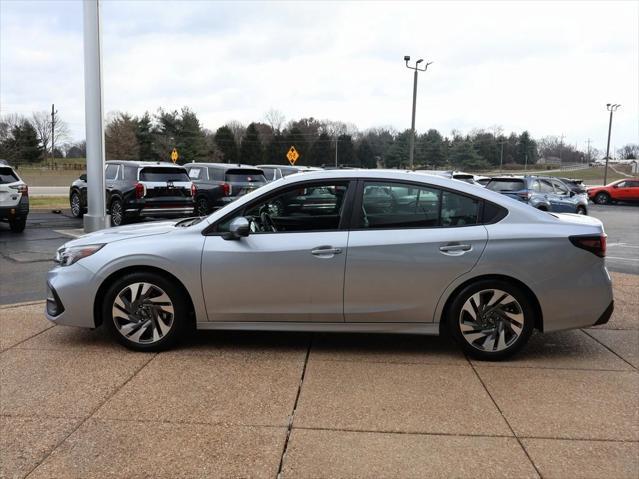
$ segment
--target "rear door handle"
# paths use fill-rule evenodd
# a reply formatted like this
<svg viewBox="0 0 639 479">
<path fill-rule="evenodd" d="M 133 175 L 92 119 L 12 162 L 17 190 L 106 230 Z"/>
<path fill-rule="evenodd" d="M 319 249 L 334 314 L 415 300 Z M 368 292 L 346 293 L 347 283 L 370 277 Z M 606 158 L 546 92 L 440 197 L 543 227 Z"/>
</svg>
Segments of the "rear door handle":
<svg viewBox="0 0 639 479">
<path fill-rule="evenodd" d="M 311 254 L 316 255 L 314 256 L 330 255 L 339 254 L 343 251 L 339 248 L 335 248 L 328 246 L 330 247 L 319 247 L 312 250 L 311 249 Z"/>
<path fill-rule="evenodd" d="M 472 247 L 471 245 L 463 244 L 457 244 L 453 245 L 448 245 L 442 246 L 438 249 L 443 253 L 453 253 L 462 254 L 465 252 L 470 251 Z"/>
</svg>

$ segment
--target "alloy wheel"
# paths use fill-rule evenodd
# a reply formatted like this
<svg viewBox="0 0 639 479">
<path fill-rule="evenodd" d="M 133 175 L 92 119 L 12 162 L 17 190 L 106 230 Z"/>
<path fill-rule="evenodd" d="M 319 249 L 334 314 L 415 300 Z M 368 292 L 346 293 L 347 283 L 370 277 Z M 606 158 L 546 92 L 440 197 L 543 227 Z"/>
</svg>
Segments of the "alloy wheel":
<svg viewBox="0 0 639 479">
<path fill-rule="evenodd" d="M 473 347 L 480 351 L 491 352 L 499 352 L 507 349 L 515 343 L 523 332 L 525 318 L 522 307 L 514 297 L 505 291 L 497 289 L 484 289 L 470 296 L 463 305 L 459 317 L 459 326 L 464 340 Z"/>
<path fill-rule="evenodd" d="M 159 287 L 153 284 L 145 282 L 137 282 L 126 286 L 116 295 L 112 307 L 112 317 L 117 330 L 123 337 L 135 343 L 142 344 L 154 343 L 160 341 L 172 328 L 175 316 L 174 307 L 170 297 Z"/>
<path fill-rule="evenodd" d="M 209 212 L 208 201 L 204 198 L 200 198 L 197 202 L 197 215 L 200 216 L 205 216 L 209 214 Z"/>
<path fill-rule="evenodd" d="M 80 199 L 78 195 L 77 194 L 73 194 L 71 198 L 71 212 L 74 217 L 79 217 L 81 212 Z"/>
<path fill-rule="evenodd" d="M 121 202 L 117 201 L 114 201 L 111 206 L 111 221 L 113 225 L 118 226 L 122 224 L 123 215 Z"/>
</svg>

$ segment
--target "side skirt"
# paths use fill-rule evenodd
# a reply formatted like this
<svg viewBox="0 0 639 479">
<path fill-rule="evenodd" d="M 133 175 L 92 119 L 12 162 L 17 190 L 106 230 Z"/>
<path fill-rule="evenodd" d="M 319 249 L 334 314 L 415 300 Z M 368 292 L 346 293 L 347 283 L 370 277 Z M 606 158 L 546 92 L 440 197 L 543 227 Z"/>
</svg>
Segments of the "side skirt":
<svg viewBox="0 0 639 479">
<path fill-rule="evenodd" d="M 439 323 L 334 323 L 312 322 L 196 322 L 196 328 L 200 330 L 242 330 L 265 331 L 288 331 L 311 332 L 331 332 L 354 333 L 387 333 L 433 335 L 439 335 Z"/>
</svg>

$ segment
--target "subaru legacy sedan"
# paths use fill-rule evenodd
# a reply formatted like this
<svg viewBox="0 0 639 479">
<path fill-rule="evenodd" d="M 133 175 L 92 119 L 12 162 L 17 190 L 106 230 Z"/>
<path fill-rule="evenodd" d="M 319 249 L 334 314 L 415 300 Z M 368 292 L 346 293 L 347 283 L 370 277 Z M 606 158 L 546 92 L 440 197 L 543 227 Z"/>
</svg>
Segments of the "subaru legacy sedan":
<svg viewBox="0 0 639 479">
<path fill-rule="evenodd" d="M 604 264 L 606 238 L 601 221 L 577 214 L 549 214 L 495 192 L 450 179 L 408 172 L 373 170 L 336 170 L 290 175 L 243 196 L 210 215 L 178 221 L 119 227 L 95 232 L 66 243 L 57 251 L 57 265 L 48 275 L 47 318 L 57 324 L 108 329 L 123 345 L 139 351 L 162 350 L 172 346 L 188 328 L 215 330 L 248 330 L 451 334 L 467 354 L 480 359 L 499 360 L 523 348 L 534 329 L 546 332 L 606 323 L 614 310 L 611 281 Z"/>
</svg>

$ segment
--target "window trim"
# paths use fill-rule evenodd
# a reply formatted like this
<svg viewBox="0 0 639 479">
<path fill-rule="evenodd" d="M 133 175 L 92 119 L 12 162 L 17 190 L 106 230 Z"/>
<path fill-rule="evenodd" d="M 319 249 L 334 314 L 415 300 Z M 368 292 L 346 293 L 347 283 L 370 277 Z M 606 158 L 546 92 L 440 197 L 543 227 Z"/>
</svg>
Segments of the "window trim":
<svg viewBox="0 0 639 479">
<path fill-rule="evenodd" d="M 353 205 L 350 224 L 350 231 L 389 231 L 427 229 L 458 228 L 480 226 L 496 223 L 506 217 L 508 213 L 497 221 L 486 223 L 483 222 L 484 204 L 487 200 L 455 189 L 432 184 L 400 179 L 376 178 L 360 178 L 358 181 L 355 200 Z M 444 190 L 445 191 L 469 198 L 479 203 L 475 224 L 454 226 L 447 226 L 439 224 L 436 226 L 411 226 L 387 228 L 388 227 L 366 227 L 362 226 L 362 217 L 361 213 L 363 201 L 364 184 L 367 183 L 396 183 L 404 185 L 411 185 L 417 187 L 428 188 L 439 190 L 438 219 L 438 223 L 441 223 L 442 195 Z M 508 209 L 491 202 L 504 209 L 508 212 Z"/>
<path fill-rule="evenodd" d="M 357 178 L 332 178 L 330 179 L 323 179 L 309 180 L 283 185 L 265 195 L 259 197 L 254 200 L 234 209 L 208 226 L 202 231 L 202 235 L 207 236 L 222 236 L 225 232 L 216 231 L 218 225 L 230 217 L 234 215 L 240 210 L 243 214 L 246 210 L 263 201 L 267 201 L 285 190 L 289 188 L 302 188 L 306 185 L 326 184 L 332 182 L 338 183 L 341 182 L 347 183 L 347 190 L 344 199 L 344 207 L 339 224 L 337 229 L 325 229 L 301 231 L 259 232 L 251 232 L 251 235 L 295 234 L 326 232 L 348 231 L 351 223 L 352 213 L 353 197 L 355 194 Z"/>
</svg>

